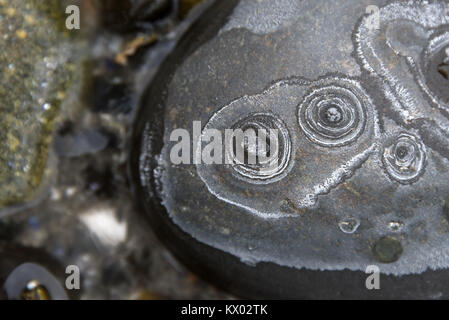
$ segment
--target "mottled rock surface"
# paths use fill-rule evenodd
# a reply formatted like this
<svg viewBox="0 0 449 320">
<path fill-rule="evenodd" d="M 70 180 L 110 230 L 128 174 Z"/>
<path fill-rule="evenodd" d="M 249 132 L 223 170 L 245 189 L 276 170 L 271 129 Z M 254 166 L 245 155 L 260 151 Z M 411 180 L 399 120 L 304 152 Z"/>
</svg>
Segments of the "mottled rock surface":
<svg viewBox="0 0 449 320">
<path fill-rule="evenodd" d="M 46 0 L 0 0 L 0 24 L 4 35 L 16 38 L 16 28 L 6 32 L 11 23 L 28 31 L 25 41 L 14 40 L 18 49 L 5 47 L 7 42 L 0 36 L 3 51 L 0 55 L 2 74 L 0 126 L 0 155 L 0 204 L 4 198 L 25 202 L 35 192 L 34 185 L 26 182 L 36 174 L 24 173 L 14 175 L 9 168 L 3 170 L 7 157 L 25 157 L 32 164 L 39 158 L 40 179 L 45 176 L 42 172 L 51 171 L 51 186 L 44 184 L 41 188 L 49 194 L 40 196 L 32 204 L 14 209 L 14 214 L 5 215 L 0 208 L 0 288 L 5 267 L 17 266 L 17 259 L 9 259 L 5 251 L 22 261 L 41 264 L 55 274 L 65 275 L 66 265 L 79 266 L 81 277 L 81 290 L 76 292 L 77 298 L 86 299 L 224 299 L 230 296 L 201 281 L 179 263 L 155 237 L 149 227 L 134 208 L 126 168 L 129 144 L 127 139 L 131 126 L 131 118 L 139 96 L 137 87 L 146 87 L 148 80 L 185 30 L 195 17 L 187 14 L 196 0 L 181 0 L 179 8 L 172 7 L 167 13 L 156 10 L 159 4 L 174 2 L 170 0 L 62 0 L 50 2 Z M 81 10 L 81 34 L 89 36 L 75 39 L 79 31 L 66 32 L 62 21 L 50 17 L 59 16 L 66 10 L 38 11 L 31 3 L 44 7 L 48 3 L 55 5 L 59 1 L 62 8 L 69 4 L 78 4 Z M 26 137 L 27 145 L 18 144 L 17 152 L 6 151 L 9 145 L 3 142 L 10 129 L 5 124 L 6 116 L 14 120 L 18 128 L 15 132 L 18 138 Z M 36 101 L 41 98 L 45 102 L 59 92 L 64 93 L 52 109 L 44 111 Z M 6 67 L 13 59 L 17 70 L 23 70 L 27 66 L 26 76 L 5 76 Z M 15 109 L 5 101 L 12 101 L 13 88 L 18 102 L 26 104 L 28 112 Z M 22 21 L 28 12 L 41 22 L 28 29 Z M 53 57 L 57 64 L 51 73 L 41 62 L 44 57 Z M 126 21 L 113 13 L 126 6 L 132 11 L 123 13 L 130 18 Z M 16 248 L 37 248 L 39 259 Z M 58 160 L 47 165 L 41 155 L 47 157 L 49 151 Z M 39 84 L 51 81 L 51 90 L 39 90 Z M 15 15 L 10 17 L 3 12 L 14 5 Z M 90 40 L 86 53 L 78 41 Z M 34 87 L 27 86 L 20 79 L 33 79 Z M 147 8 L 137 15 L 135 9 L 140 6 Z M 23 190 L 21 198 L 12 188 Z M 80 57 L 84 60 L 82 69 L 78 68 Z M 6 90 L 5 85 L 11 82 L 14 78 L 14 84 Z M 20 180 L 27 189 L 19 189 Z M 57 261 L 41 260 L 48 256 Z M 0 299 L 6 298 L 0 289 Z M 70 56 L 71 49 L 79 51 Z M 67 36 L 78 42 L 67 41 Z M 108 4 L 111 11 L 103 10 Z M 29 55 L 32 47 L 36 52 Z M 78 70 L 83 77 L 78 79 Z M 34 151 L 25 154 L 32 147 Z"/>
<path fill-rule="evenodd" d="M 76 66 L 72 58 L 73 52 L 71 37 L 64 28 L 64 12 L 57 1 L 0 0 L 0 46 L 2 50 L 0 57 L 0 102 L 0 175 L 0 208 L 21 203 L 31 199 L 44 178 L 51 175 L 51 170 L 46 170 L 49 157 L 49 149 L 55 122 L 60 112 L 61 106 L 66 97 Z"/>
</svg>

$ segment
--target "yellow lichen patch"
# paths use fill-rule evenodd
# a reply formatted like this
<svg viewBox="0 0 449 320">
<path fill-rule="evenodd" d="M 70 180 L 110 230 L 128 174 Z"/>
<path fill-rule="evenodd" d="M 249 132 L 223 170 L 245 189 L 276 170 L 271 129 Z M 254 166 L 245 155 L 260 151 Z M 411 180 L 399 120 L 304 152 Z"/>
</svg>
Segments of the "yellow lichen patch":
<svg viewBox="0 0 449 320">
<path fill-rule="evenodd" d="M 125 65 L 128 63 L 128 58 L 132 56 L 136 53 L 139 48 L 155 43 L 158 39 L 158 37 L 154 34 L 150 34 L 152 35 L 139 36 L 127 43 L 125 45 L 121 52 L 116 55 L 115 60 L 118 64 Z"/>
<path fill-rule="evenodd" d="M 9 7 L 5 9 L 5 13 L 9 16 L 11 17 L 16 15 L 16 9 L 12 7 Z"/>
<path fill-rule="evenodd" d="M 29 15 L 25 15 L 25 17 L 24 18 L 26 23 L 30 25 L 34 25 L 36 22 L 35 18 L 33 16 Z"/>
<path fill-rule="evenodd" d="M 12 134 L 10 133 L 8 133 L 7 138 L 9 147 L 11 152 L 16 152 L 20 144 L 20 143 L 19 139 Z"/>
<path fill-rule="evenodd" d="M 57 99 L 63 101 L 61 100 L 65 100 L 66 96 L 66 93 L 63 91 L 58 91 L 57 94 Z"/>
<path fill-rule="evenodd" d="M 20 29 L 16 31 L 16 34 L 19 39 L 23 39 L 22 40 L 27 38 L 27 32 L 25 30 L 21 29 Z"/>
</svg>

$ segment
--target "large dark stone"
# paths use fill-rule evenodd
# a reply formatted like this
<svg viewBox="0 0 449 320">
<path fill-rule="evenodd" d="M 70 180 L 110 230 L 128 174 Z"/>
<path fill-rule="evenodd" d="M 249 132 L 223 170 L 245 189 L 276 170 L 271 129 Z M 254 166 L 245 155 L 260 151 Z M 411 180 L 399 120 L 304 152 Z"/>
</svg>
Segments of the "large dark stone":
<svg viewBox="0 0 449 320">
<path fill-rule="evenodd" d="M 444 1 L 387 2 L 382 0 L 241 1 L 231 0 L 212 3 L 185 35 L 163 65 L 142 99 L 134 127 L 130 166 L 136 201 L 153 229 L 177 256 L 200 275 L 241 296 L 255 298 L 447 298 L 449 293 L 447 241 L 449 225 L 443 213 L 443 204 L 449 193 L 448 100 L 441 88 L 443 79 L 439 71 L 441 51 L 449 45 L 449 4 Z M 174 165 L 170 159 L 170 150 L 177 142 L 170 142 L 170 134 L 177 128 L 186 128 L 192 137 L 192 121 L 201 121 L 202 128 L 227 129 L 253 122 L 278 128 L 285 134 L 281 144 L 285 164 L 268 177 L 235 165 Z M 381 290 L 368 290 L 365 285 L 366 267 L 379 265 Z M 380 15 L 378 27 L 374 16 L 365 14 L 372 9 Z M 381 239 L 394 239 L 392 252 L 384 252 L 392 246 Z"/>
</svg>

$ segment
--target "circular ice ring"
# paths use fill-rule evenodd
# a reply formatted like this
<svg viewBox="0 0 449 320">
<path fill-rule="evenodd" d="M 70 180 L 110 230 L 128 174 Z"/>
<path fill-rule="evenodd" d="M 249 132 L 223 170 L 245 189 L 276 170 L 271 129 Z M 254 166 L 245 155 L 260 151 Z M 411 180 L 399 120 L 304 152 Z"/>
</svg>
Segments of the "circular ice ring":
<svg viewBox="0 0 449 320">
<path fill-rule="evenodd" d="M 346 145 L 355 141 L 364 132 L 366 121 L 366 109 L 360 98 L 353 92 L 346 88 L 332 85 L 313 90 L 308 94 L 300 105 L 298 112 L 299 124 L 308 139 L 317 144 L 326 147 L 337 147 Z M 323 108 L 332 109 L 331 120 L 323 118 Z"/>
</svg>

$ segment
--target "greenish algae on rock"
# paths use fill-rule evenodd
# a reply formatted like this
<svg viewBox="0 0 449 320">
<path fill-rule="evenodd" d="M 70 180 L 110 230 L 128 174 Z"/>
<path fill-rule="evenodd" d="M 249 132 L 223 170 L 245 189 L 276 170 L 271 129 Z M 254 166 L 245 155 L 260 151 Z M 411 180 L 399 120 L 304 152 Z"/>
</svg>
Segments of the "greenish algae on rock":
<svg viewBox="0 0 449 320">
<path fill-rule="evenodd" d="M 47 166 L 55 123 L 60 115 L 60 109 L 77 69 L 78 58 L 74 57 L 74 42 L 69 31 L 64 28 L 64 10 L 59 4 L 59 0 L 44 0 L 40 1 L 28 0 L 0 0 L 0 146 L 0 210 L 7 206 L 22 204 L 32 199 L 36 194 L 37 189 L 51 172 Z"/>
</svg>

